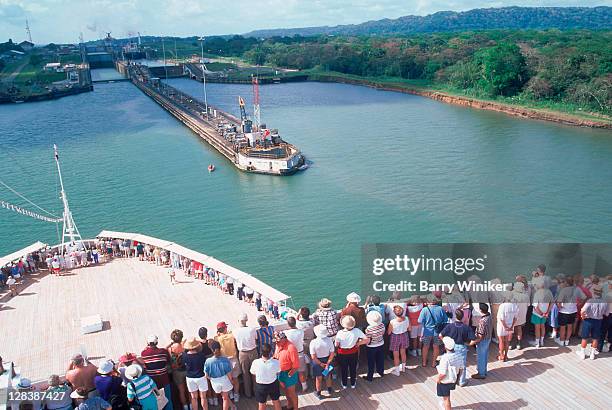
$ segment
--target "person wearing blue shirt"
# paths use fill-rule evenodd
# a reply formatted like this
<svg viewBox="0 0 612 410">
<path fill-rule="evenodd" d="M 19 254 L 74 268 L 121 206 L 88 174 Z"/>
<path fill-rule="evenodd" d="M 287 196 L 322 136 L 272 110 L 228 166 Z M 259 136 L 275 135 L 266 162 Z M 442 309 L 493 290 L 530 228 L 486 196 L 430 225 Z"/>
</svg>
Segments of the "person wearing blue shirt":
<svg viewBox="0 0 612 410">
<path fill-rule="evenodd" d="M 431 366 L 435 367 L 437 358 L 439 354 L 439 346 L 443 343 L 439 337 L 439 328 L 448 322 L 448 317 L 446 313 L 440 305 L 437 297 L 433 294 L 428 296 L 428 302 L 422 310 L 417 321 L 423 326 L 422 349 L 422 366 L 426 368 L 427 362 L 427 356 L 431 345 L 433 344 L 433 350 Z"/>
<path fill-rule="evenodd" d="M 229 392 L 233 389 L 232 378 L 232 366 L 228 358 L 221 356 L 221 346 L 218 341 L 211 342 L 210 347 L 213 352 L 213 357 L 207 359 L 204 365 L 204 372 L 209 379 L 214 392 L 222 395 L 223 405 L 224 410 L 230 408 L 230 401 Z"/>
</svg>

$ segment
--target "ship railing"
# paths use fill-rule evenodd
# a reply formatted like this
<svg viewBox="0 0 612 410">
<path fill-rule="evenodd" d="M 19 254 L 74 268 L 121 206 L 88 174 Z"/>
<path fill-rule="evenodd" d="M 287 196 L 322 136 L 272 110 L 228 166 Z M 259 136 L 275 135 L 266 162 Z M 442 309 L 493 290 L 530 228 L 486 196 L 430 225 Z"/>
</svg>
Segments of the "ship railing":
<svg viewBox="0 0 612 410">
<path fill-rule="evenodd" d="M 219 272 L 252 289 L 263 297 L 277 303 L 287 309 L 286 303 L 291 297 L 256 278 L 250 274 L 229 265 L 211 256 L 206 255 L 182 246 L 173 242 L 135 233 L 130 233 L 111 231 L 102 231 L 96 237 L 100 239 L 117 239 L 135 241 L 162 249 L 179 255 L 202 264 L 206 267 L 211 268 Z"/>
</svg>

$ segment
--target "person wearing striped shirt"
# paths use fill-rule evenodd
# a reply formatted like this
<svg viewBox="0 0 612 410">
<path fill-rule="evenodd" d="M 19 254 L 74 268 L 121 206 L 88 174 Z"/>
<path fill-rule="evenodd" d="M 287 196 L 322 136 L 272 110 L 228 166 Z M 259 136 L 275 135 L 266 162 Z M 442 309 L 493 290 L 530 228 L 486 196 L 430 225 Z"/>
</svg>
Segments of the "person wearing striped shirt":
<svg viewBox="0 0 612 410">
<path fill-rule="evenodd" d="M 384 375 L 384 341 L 385 327 L 382 316 L 379 311 L 371 310 L 366 316 L 366 318 L 368 325 L 364 333 L 369 340 L 367 346 L 368 370 L 367 375 L 362 377 L 368 381 L 372 381 L 375 370 L 382 378 Z"/>
<path fill-rule="evenodd" d="M 148 346 L 141 352 L 141 357 L 146 367 L 147 373 L 154 381 L 158 389 L 163 388 L 165 395 L 168 400 L 168 403 L 165 407 L 166 410 L 172 410 L 172 402 L 170 380 L 168 372 L 168 368 L 171 362 L 170 356 L 167 350 L 158 347 L 158 338 L 154 335 L 150 335 L 147 339 Z"/>
<path fill-rule="evenodd" d="M 257 331 L 257 351 L 259 356 L 261 356 L 262 346 L 265 344 L 269 344 L 274 352 L 275 347 L 274 332 L 274 326 L 270 326 L 265 315 L 260 315 L 258 318 L 258 323 L 260 327 Z"/>
<path fill-rule="evenodd" d="M 127 385 L 127 396 L 130 403 L 136 401 L 142 406 L 142 410 L 158 410 L 157 401 L 158 390 L 153 380 L 147 375 L 142 373 L 142 369 L 139 365 L 133 364 L 126 368 L 125 374 L 129 381 Z"/>
</svg>

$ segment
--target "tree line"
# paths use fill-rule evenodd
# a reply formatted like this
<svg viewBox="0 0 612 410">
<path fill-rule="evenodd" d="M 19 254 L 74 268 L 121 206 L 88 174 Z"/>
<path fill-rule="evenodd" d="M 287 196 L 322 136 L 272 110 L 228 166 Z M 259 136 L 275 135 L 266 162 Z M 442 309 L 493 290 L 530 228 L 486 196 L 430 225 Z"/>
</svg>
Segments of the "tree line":
<svg viewBox="0 0 612 410">
<path fill-rule="evenodd" d="M 240 55 L 253 64 L 268 64 L 281 67 L 330 71 L 372 78 L 395 78 L 411 80 L 421 80 L 432 85 L 455 90 L 477 97 L 513 97 L 526 100 L 559 102 L 610 115 L 612 107 L 612 31 L 595 31 L 583 30 L 561 31 L 554 29 L 541 31 L 529 30 L 468 31 L 460 33 L 447 33 L 386 37 L 375 36 L 355 37 L 340 36 L 298 37 L 278 37 L 242 42 L 252 44 Z"/>
</svg>

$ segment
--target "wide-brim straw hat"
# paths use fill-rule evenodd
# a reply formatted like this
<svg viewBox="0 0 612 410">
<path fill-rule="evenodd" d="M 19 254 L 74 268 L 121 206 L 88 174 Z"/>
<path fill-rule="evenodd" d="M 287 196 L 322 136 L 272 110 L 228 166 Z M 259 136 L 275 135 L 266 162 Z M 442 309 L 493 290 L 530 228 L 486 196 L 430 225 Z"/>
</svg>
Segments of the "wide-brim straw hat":
<svg viewBox="0 0 612 410">
<path fill-rule="evenodd" d="M 200 345 L 200 341 L 199 343 L 195 338 L 191 338 L 186 341 L 185 341 L 183 345 L 184 349 L 189 350 L 197 349 Z"/>
<path fill-rule="evenodd" d="M 324 298 L 320 300 L 319 304 L 318 304 L 320 308 L 328 308 L 330 307 L 332 303 L 329 299 L 325 298 Z"/>
<path fill-rule="evenodd" d="M 366 316 L 366 319 L 369 325 L 374 326 L 379 324 L 382 323 L 382 315 L 377 311 L 374 310 L 369 312 Z"/>
<path fill-rule="evenodd" d="M 342 327 L 348 330 L 350 330 L 354 328 L 355 326 L 355 320 L 352 315 L 347 315 L 342 317 L 341 322 Z"/>
</svg>

